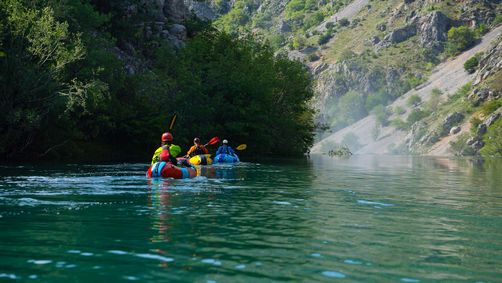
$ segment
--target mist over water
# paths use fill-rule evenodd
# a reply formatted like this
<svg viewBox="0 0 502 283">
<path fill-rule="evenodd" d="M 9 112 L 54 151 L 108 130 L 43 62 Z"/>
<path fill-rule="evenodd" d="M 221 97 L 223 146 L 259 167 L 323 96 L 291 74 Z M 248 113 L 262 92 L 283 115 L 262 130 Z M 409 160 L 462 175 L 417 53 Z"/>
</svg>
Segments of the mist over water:
<svg viewBox="0 0 502 283">
<path fill-rule="evenodd" d="M 467 159 L 384 156 L 355 156 L 347 160 L 333 159 L 323 156 L 314 156 L 308 161 L 279 161 L 272 164 L 243 163 L 233 166 L 202 167 L 199 172 L 200 176 L 190 180 L 153 180 L 145 178 L 146 164 L 33 166 L 0 166 L 0 281 L 40 281 L 49 282 L 87 281 L 210 282 L 350 281 L 438 282 L 447 281 L 495 282 L 501 279 L 502 246 L 502 160 L 490 159 L 481 163 Z"/>
</svg>

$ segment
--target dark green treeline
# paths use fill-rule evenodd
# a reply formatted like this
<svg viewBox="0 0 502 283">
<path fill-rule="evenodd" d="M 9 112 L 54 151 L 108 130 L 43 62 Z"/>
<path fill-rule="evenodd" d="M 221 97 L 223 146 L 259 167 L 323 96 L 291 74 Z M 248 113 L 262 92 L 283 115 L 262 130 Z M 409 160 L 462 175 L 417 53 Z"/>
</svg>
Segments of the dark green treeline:
<svg viewBox="0 0 502 283">
<path fill-rule="evenodd" d="M 185 151 L 194 135 L 206 140 L 214 136 L 225 137 L 235 144 L 248 143 L 247 154 L 302 155 L 312 143 L 313 113 L 306 103 L 312 96 L 311 83 L 308 73 L 299 63 L 276 57 L 267 46 L 250 38 L 238 39 L 213 29 L 209 24 L 192 20 L 186 23 L 189 37 L 184 48 L 176 50 L 160 38 L 146 39 L 136 28 L 137 22 L 144 19 L 126 19 L 118 12 L 133 1 L 40 1 L 1 0 L 0 5 L 0 160 L 25 160 L 48 159 L 97 161 L 148 158 L 158 145 L 161 133 L 167 129 L 172 113 L 178 113 L 178 119 L 173 131 L 176 141 Z M 124 43 L 132 45 L 135 51 L 132 57 L 138 69 L 133 73 L 126 74 L 125 59 L 119 59 L 121 51 L 116 47 Z"/>
</svg>

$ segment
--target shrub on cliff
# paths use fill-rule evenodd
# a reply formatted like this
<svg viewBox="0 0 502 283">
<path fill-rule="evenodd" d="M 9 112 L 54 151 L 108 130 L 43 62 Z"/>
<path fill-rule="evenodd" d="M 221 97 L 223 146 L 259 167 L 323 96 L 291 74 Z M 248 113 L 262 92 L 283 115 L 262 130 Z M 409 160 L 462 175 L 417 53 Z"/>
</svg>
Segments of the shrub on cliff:
<svg viewBox="0 0 502 283">
<path fill-rule="evenodd" d="M 475 33 L 476 32 L 465 26 L 458 27 L 452 27 L 448 32 L 448 40 L 446 45 L 446 49 L 447 53 L 451 55 L 455 55 L 473 46 L 476 39 Z"/>
</svg>

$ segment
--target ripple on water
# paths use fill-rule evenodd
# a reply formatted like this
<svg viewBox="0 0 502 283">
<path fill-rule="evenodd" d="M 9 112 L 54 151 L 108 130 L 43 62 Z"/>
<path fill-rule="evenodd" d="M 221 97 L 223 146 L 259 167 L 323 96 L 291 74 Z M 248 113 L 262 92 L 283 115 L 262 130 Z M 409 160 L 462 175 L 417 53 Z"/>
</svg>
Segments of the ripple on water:
<svg viewBox="0 0 502 283">
<path fill-rule="evenodd" d="M 327 277 L 336 278 L 346 278 L 346 275 L 343 273 L 335 271 L 323 271 L 322 274 L 323 275 Z"/>
<path fill-rule="evenodd" d="M 393 204 L 389 204 L 380 202 L 376 202 L 363 200 L 357 200 L 357 201 L 359 204 L 370 205 L 384 206 L 385 207 L 394 206 Z"/>
<path fill-rule="evenodd" d="M 420 282 L 420 280 L 412 278 L 401 278 L 400 280 L 401 282 L 414 283 Z"/>
<path fill-rule="evenodd" d="M 200 261 L 203 263 L 210 264 L 218 266 L 222 265 L 221 264 L 221 262 L 217 260 L 213 259 L 204 259 Z"/>
<path fill-rule="evenodd" d="M 31 263 L 38 265 L 43 265 L 48 264 L 52 262 L 52 260 L 37 260 L 31 259 L 26 262 Z"/>
<path fill-rule="evenodd" d="M 175 260 L 172 258 L 166 257 L 158 255 L 145 253 L 141 253 L 143 254 L 136 254 L 134 255 L 141 258 L 154 259 L 165 262 L 172 262 Z"/>
</svg>

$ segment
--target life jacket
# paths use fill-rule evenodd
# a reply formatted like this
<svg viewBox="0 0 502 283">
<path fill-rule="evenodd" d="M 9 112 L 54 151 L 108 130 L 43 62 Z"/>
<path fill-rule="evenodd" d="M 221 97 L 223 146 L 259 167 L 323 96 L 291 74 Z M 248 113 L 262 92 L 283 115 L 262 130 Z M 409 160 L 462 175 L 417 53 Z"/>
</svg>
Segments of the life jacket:
<svg viewBox="0 0 502 283">
<path fill-rule="evenodd" d="M 169 147 L 168 145 L 164 145 L 163 147 L 162 145 L 162 150 L 159 157 L 160 161 L 166 162 L 170 162 L 170 154 Z"/>
<path fill-rule="evenodd" d="M 196 145 L 196 149 L 190 154 L 190 158 L 191 157 L 198 155 L 205 154 L 207 153 L 202 149 L 200 145 L 198 145 L 197 147 Z"/>
</svg>

